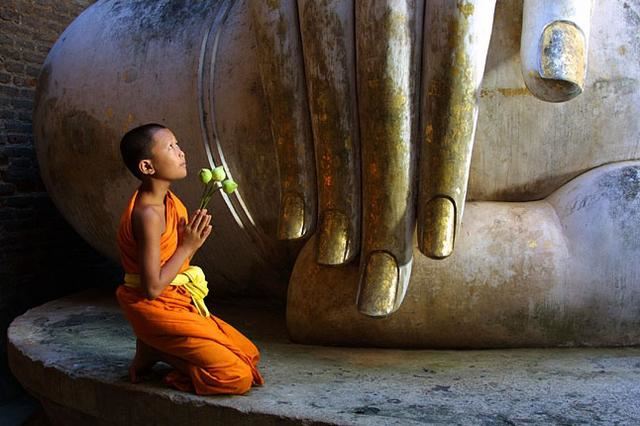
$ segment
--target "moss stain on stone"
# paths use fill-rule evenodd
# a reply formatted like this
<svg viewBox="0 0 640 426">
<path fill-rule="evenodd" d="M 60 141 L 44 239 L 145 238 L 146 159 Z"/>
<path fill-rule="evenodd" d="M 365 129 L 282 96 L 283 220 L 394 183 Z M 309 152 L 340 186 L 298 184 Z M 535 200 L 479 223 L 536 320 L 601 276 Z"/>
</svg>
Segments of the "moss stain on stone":
<svg viewBox="0 0 640 426">
<path fill-rule="evenodd" d="M 461 14 L 462 13 L 465 17 L 466 18 L 468 18 L 473 15 L 474 11 L 474 5 L 470 3 L 462 1 L 457 2 L 457 7 Z"/>
<path fill-rule="evenodd" d="M 486 89 L 482 89 L 480 93 L 480 97 L 484 98 L 493 96 L 497 93 L 505 97 L 531 96 L 531 94 L 526 87 L 519 87 L 517 88 L 504 88 Z"/>
</svg>

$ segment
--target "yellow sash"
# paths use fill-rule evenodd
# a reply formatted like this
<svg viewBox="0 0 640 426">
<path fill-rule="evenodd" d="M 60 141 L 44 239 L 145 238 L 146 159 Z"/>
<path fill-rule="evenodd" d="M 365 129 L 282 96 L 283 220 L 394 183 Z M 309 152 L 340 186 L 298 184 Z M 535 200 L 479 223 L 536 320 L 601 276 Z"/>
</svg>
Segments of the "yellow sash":
<svg viewBox="0 0 640 426">
<path fill-rule="evenodd" d="M 186 290 L 190 293 L 193 303 L 201 316 L 208 317 L 210 314 L 206 306 L 204 299 L 208 293 L 207 282 L 204 273 L 200 267 L 194 266 L 189 266 L 186 270 L 178 274 L 170 284 L 174 286 L 184 286 Z M 133 274 L 125 273 L 124 282 L 125 286 L 132 288 L 141 289 L 141 280 L 139 274 Z"/>
</svg>

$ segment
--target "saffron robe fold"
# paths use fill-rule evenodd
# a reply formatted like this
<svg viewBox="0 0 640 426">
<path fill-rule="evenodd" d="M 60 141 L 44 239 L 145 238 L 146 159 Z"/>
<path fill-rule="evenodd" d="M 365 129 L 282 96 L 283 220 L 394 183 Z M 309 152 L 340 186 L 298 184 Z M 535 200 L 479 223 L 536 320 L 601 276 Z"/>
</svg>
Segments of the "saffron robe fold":
<svg viewBox="0 0 640 426">
<path fill-rule="evenodd" d="M 184 281 L 193 270 L 188 260 L 182 265 L 175 285 L 168 285 L 156 299 L 147 299 L 141 289 L 131 285 L 120 285 L 116 291 L 118 301 L 138 338 L 151 347 L 185 361 L 188 365 L 188 377 L 176 370 L 165 377 L 165 382 L 178 389 L 203 395 L 212 394 L 241 394 L 246 392 L 254 385 L 260 385 L 264 382 L 257 368 L 260 356 L 258 350 L 252 342 L 230 325 L 213 315 L 201 315 L 198 308 L 192 302 L 192 295 Z M 182 217 L 187 222 L 187 211 L 184 204 L 169 190 L 165 199 L 165 230 L 161 237 L 160 258 L 161 267 L 172 256 L 178 245 L 178 225 Z M 131 225 L 131 215 L 138 194 L 136 190 L 122 216 L 117 239 L 125 273 L 130 276 L 140 274 L 140 269 L 137 259 L 137 249 Z"/>
</svg>

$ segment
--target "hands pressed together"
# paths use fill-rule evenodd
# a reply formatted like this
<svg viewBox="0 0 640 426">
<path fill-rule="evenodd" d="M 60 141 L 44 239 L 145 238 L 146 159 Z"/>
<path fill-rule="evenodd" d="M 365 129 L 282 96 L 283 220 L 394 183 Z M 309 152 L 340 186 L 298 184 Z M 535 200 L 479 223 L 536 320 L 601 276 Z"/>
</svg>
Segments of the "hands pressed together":
<svg viewBox="0 0 640 426">
<path fill-rule="evenodd" d="M 192 215 L 188 223 L 185 223 L 183 219 L 180 221 L 179 245 L 188 249 L 192 257 L 200 247 L 201 247 L 212 232 L 212 225 L 210 225 L 211 215 L 207 213 L 207 209 L 197 209 Z"/>
</svg>

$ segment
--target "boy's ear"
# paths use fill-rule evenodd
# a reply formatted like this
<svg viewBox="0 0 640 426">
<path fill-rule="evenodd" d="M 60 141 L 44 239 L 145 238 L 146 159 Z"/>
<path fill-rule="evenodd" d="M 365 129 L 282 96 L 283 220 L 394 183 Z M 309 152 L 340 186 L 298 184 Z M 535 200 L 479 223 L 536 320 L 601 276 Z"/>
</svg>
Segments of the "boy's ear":
<svg viewBox="0 0 640 426">
<path fill-rule="evenodd" d="M 140 171 L 143 175 L 151 175 L 155 174 L 155 168 L 154 168 L 151 160 L 149 159 L 144 159 L 139 162 L 138 167 Z"/>
</svg>

